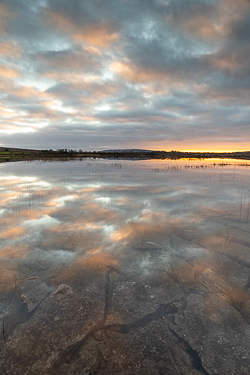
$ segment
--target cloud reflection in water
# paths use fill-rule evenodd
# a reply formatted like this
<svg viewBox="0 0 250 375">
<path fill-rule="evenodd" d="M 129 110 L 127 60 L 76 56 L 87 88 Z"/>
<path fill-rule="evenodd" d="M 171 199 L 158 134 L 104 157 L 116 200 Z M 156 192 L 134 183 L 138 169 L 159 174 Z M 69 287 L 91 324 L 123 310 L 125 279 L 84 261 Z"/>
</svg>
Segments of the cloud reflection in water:
<svg viewBox="0 0 250 375">
<path fill-rule="evenodd" d="M 76 262 L 97 253 L 108 254 L 117 259 L 138 241 L 143 244 L 148 241 L 155 243 L 167 254 L 171 248 L 171 233 L 181 237 L 186 236 L 195 243 L 200 241 L 201 246 L 213 251 L 213 247 L 207 245 L 207 235 L 211 244 L 217 237 L 222 239 L 215 243 L 216 252 L 225 252 L 225 240 L 232 222 L 241 231 L 238 224 L 247 225 L 247 220 L 241 220 L 237 214 L 247 202 L 240 202 L 240 191 L 247 187 L 248 168 L 232 165 L 215 167 L 209 162 L 189 162 L 191 167 L 187 168 L 188 162 L 162 161 L 159 169 L 159 161 L 121 162 L 122 168 L 113 168 L 112 162 L 85 161 L 81 163 L 27 164 L 11 165 L 16 174 L 9 174 L 7 168 L 2 168 L 1 191 L 1 220 L 2 224 L 0 236 L 3 250 L 13 245 L 17 248 L 27 246 L 39 250 L 45 260 L 48 252 L 64 251 L 73 253 L 68 262 Z M 58 257 L 52 258 L 50 268 L 53 275 L 53 264 L 58 262 Z M 34 257 L 33 251 L 25 253 L 27 260 Z M 200 256 L 194 245 L 192 253 L 195 258 L 195 251 Z M 238 183 L 234 180 L 236 172 Z M 24 254 L 20 250 L 21 260 Z M 17 253 L 11 251 L 10 256 Z"/>
<path fill-rule="evenodd" d="M 207 347 L 222 355 L 219 346 L 228 347 L 231 331 L 230 321 L 238 321 L 232 334 L 241 336 L 244 328 L 244 341 L 235 341 L 234 345 L 249 353 L 247 346 L 248 334 L 244 325 L 249 319 L 250 254 L 249 225 L 249 189 L 250 169 L 234 162 L 216 166 L 210 161 L 119 161 L 119 168 L 111 161 L 93 161 L 60 163 L 15 163 L 1 166 L 0 201 L 1 205 L 0 252 L 0 297 L 6 296 L 10 302 L 7 308 L 1 307 L 4 315 L 6 310 L 10 317 L 16 306 L 20 306 L 20 293 L 34 296 L 31 283 L 25 284 L 25 279 L 36 277 L 34 284 L 36 292 L 42 289 L 40 300 L 29 300 L 29 306 L 40 306 L 32 319 L 21 325 L 23 317 L 19 319 L 19 326 L 13 335 L 24 335 L 25 324 L 32 324 L 36 331 L 44 322 L 46 328 L 41 336 L 43 352 L 54 350 L 54 343 L 50 343 L 50 331 L 59 332 L 60 344 L 65 333 L 56 326 L 55 319 L 66 329 L 63 322 L 68 322 L 68 315 L 63 315 L 65 310 L 70 311 L 71 322 L 80 321 L 79 336 L 89 330 L 88 321 L 90 316 L 92 324 L 105 320 L 107 326 L 114 324 L 117 330 L 123 324 L 129 324 L 123 330 L 135 328 L 131 322 L 139 322 L 140 335 L 147 317 L 149 323 L 153 324 L 155 318 L 154 332 L 160 331 L 156 338 L 168 329 L 158 315 L 159 307 L 177 300 L 175 308 L 184 310 L 174 316 L 176 333 L 188 338 L 193 347 Z M 64 295 L 53 295 L 42 302 L 48 290 L 55 290 L 59 284 L 68 284 L 72 289 L 70 310 L 63 305 Z M 127 336 L 138 340 L 138 348 L 148 340 L 150 329 L 141 342 L 136 335 Z M 67 326 L 69 339 L 74 341 L 78 335 Z M 209 366 L 209 357 L 199 350 L 202 361 Z M 116 345 L 122 356 L 127 345 Z M 27 334 L 25 341 L 30 344 L 32 338 Z M 43 311 L 50 311 L 51 323 L 47 315 Z M 12 342 L 14 352 L 19 350 Z M 96 335 L 102 336 L 103 332 L 97 331 Z"/>
</svg>

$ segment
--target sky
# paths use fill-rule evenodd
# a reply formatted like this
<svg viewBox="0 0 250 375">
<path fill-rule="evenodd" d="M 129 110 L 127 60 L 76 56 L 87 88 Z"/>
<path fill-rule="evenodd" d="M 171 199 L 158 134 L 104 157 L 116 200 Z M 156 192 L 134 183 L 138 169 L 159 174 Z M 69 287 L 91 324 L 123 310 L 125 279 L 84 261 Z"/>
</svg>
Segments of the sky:
<svg viewBox="0 0 250 375">
<path fill-rule="evenodd" d="M 37 148 L 97 150 L 124 148 L 138 148 L 160 150 L 221 151 L 250 150 L 250 0 L 68 0 L 0 0 L 0 146 Z"/>
</svg>

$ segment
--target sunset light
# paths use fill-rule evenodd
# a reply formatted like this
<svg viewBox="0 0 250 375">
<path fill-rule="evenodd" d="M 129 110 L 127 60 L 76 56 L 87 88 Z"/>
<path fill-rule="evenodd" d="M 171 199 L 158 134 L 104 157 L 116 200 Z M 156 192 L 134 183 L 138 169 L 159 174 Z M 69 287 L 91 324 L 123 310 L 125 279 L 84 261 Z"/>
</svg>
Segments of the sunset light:
<svg viewBox="0 0 250 375">
<path fill-rule="evenodd" d="M 249 41 L 248 32 L 250 5 L 248 0 L 191 1 L 127 1 L 123 0 L 102 2 L 74 0 L 71 6 L 67 1 L 46 0 L 34 2 L 26 1 L 3 0 L 0 4 L 0 123 L 1 145 L 8 147 L 57 149 L 62 148 L 95 150 L 136 148 L 158 150 L 203 151 L 238 151 L 249 150 L 250 127 L 249 84 Z"/>
<path fill-rule="evenodd" d="M 0 326 L 0 375 L 250 375 L 250 0 L 0 0 Z"/>
</svg>

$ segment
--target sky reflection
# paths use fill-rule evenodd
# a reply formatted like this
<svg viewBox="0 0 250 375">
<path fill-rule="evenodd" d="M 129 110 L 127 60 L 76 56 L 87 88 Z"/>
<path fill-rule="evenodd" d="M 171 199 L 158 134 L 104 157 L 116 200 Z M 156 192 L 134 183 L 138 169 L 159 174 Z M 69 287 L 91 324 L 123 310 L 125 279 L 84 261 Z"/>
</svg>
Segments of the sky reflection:
<svg viewBox="0 0 250 375">
<path fill-rule="evenodd" d="M 42 257 L 47 264 L 46 277 L 52 277 L 53 269 L 74 263 L 87 264 L 94 257 L 110 257 L 118 262 L 122 258 L 126 257 L 129 248 L 147 248 L 147 241 L 168 252 L 174 242 L 174 235 L 200 244 L 196 247 L 178 246 L 179 257 L 184 250 L 187 257 L 191 256 L 200 258 L 202 254 L 201 246 L 213 251 L 214 246 L 223 253 L 231 240 L 238 241 L 239 233 L 248 229 L 249 219 L 250 193 L 248 189 L 250 170 L 247 166 L 240 166 L 234 161 L 184 161 L 120 161 L 116 163 L 109 161 L 91 161 L 60 163 L 22 163 L 1 165 L 1 228 L 0 232 L 1 248 L 0 257 L 22 260 L 26 257 L 26 263 L 39 261 Z M 58 266 L 59 258 L 63 262 Z M 148 253 L 145 249 L 144 256 Z"/>
<path fill-rule="evenodd" d="M 131 358 L 139 357 L 148 360 L 147 345 L 151 349 L 155 347 L 152 359 L 154 366 L 164 363 L 168 366 L 172 359 L 166 356 L 169 344 L 183 367 L 188 357 L 191 367 L 184 367 L 182 373 L 197 372 L 189 352 L 195 350 L 208 373 L 238 374 L 241 367 L 248 368 L 250 333 L 249 329 L 250 247 L 249 231 L 250 221 L 250 167 L 237 162 L 204 160 L 180 161 L 84 160 L 80 161 L 44 163 L 37 162 L 1 164 L 0 201 L 0 317 L 6 326 L 6 347 L 4 337 L 0 335 L 0 346 L 8 349 L 2 362 L 13 372 L 13 366 L 19 366 L 19 373 L 47 371 L 48 375 L 59 373 L 66 375 L 79 373 L 77 363 L 89 373 L 94 351 L 107 355 L 107 373 L 118 373 L 126 367 L 126 363 L 110 372 L 115 350 L 120 351 L 122 358 L 128 358 L 127 347 L 131 348 Z M 55 370 L 52 363 L 56 357 L 63 358 L 73 343 L 81 354 Z M 135 368 L 141 360 L 136 358 L 133 373 L 137 373 Z M 94 332 L 94 340 L 87 341 L 90 333 Z M 33 346 L 37 360 L 29 350 Z M 154 356 L 162 354 L 162 362 Z M 156 368 L 147 374 L 160 372 Z M 192 348 L 186 352 L 187 344 Z M 174 367 L 172 373 L 179 373 Z M 92 354 L 88 358 L 85 351 Z M 166 312 L 169 307 L 173 312 Z"/>
</svg>

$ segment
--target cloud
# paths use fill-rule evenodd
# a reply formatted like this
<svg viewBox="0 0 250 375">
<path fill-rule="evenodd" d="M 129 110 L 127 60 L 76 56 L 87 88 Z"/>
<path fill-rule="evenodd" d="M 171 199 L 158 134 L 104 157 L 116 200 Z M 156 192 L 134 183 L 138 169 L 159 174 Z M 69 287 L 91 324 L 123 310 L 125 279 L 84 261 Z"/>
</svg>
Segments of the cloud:
<svg viewBox="0 0 250 375">
<path fill-rule="evenodd" d="M 88 71 L 92 71 L 102 66 L 96 54 L 89 51 L 74 48 L 76 49 L 71 49 L 56 51 L 47 51 L 38 53 L 34 57 L 40 65 L 41 72 L 45 71 L 45 73 L 51 74 L 58 72 L 72 72 L 74 73 L 79 72 L 83 75 L 84 72 Z M 46 69 L 42 68 L 46 66 Z"/>
<path fill-rule="evenodd" d="M 14 43 L 8 42 L 3 42 L 1 43 L 0 44 L 0 56 L 10 57 L 14 57 L 16 58 L 20 56 L 20 49 L 18 45 Z"/>
<path fill-rule="evenodd" d="M 200 39 L 204 39 L 209 42 L 209 41 L 219 39 L 226 35 L 226 24 L 228 12 L 222 0 L 216 3 L 212 1 L 190 2 L 186 2 L 186 4 L 183 2 L 177 1 L 176 4 L 172 3 L 172 10 L 166 17 L 166 22 L 174 26 L 177 25 L 180 30 L 190 34 L 190 35 Z"/>
<path fill-rule="evenodd" d="M 6 145 L 47 147 L 58 148 L 62 147 L 73 148 L 80 143 L 81 138 L 88 140 L 88 148 L 116 148 L 117 142 L 124 147 L 169 148 L 185 144 L 212 142 L 213 134 L 215 142 L 224 142 L 231 148 L 231 140 L 235 139 L 235 148 L 240 147 L 249 135 L 249 101 L 250 53 L 249 36 L 250 4 L 248 0 L 205 0 L 199 1 L 169 0 L 148 0 L 142 1 L 110 0 L 104 3 L 98 0 L 87 1 L 46 0 L 32 1 L 2 0 L 0 7 L 0 80 L 1 116 L 0 125 L 1 139 Z M 235 127 L 241 129 L 242 135 L 235 136 Z"/>
<path fill-rule="evenodd" d="M 14 14 L 4 3 L 0 4 L 0 32 L 1 34 L 5 34 L 8 27 L 8 22 L 10 18 L 14 16 Z"/>
<path fill-rule="evenodd" d="M 10 78 L 15 78 L 19 75 L 18 71 L 8 66 L 0 65 L 0 76 Z"/>
<path fill-rule="evenodd" d="M 94 16 L 95 11 L 91 11 L 89 2 L 86 7 L 85 4 L 78 1 L 74 1 L 69 8 L 68 4 L 64 1 L 60 2 L 50 2 L 51 7 L 46 9 L 45 13 L 48 20 L 49 24 L 53 24 L 53 27 L 72 37 L 75 41 L 101 48 L 107 47 L 119 38 L 119 35 L 116 31 L 116 26 L 114 22 L 101 20 L 98 16 Z"/>
</svg>

